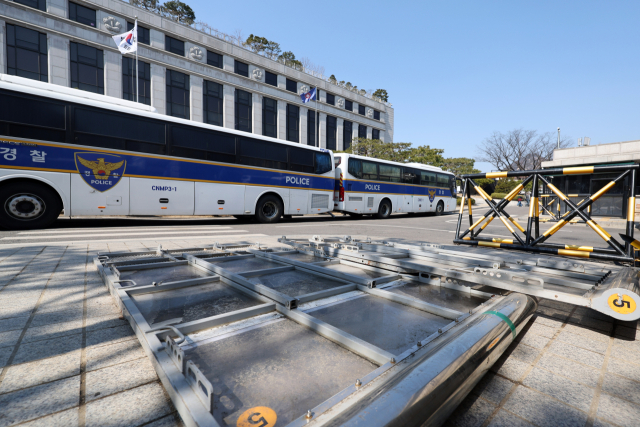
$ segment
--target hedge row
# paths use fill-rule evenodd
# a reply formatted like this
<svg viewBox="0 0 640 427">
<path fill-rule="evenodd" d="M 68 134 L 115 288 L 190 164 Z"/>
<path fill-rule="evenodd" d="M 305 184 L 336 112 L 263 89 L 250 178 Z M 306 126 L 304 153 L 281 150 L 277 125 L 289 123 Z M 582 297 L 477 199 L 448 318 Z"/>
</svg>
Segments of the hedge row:
<svg viewBox="0 0 640 427">
<path fill-rule="evenodd" d="M 457 197 L 457 205 L 460 205 L 461 201 L 461 197 Z M 476 204 L 475 198 L 474 200 L 472 197 L 471 202 L 471 204 L 474 205 Z"/>
</svg>

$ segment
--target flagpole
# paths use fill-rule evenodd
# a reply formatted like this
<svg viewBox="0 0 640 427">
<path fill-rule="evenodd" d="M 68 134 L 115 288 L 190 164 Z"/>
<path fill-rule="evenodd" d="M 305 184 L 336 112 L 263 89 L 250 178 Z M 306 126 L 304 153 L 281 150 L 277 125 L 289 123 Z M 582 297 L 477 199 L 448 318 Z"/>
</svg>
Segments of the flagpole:
<svg viewBox="0 0 640 427">
<path fill-rule="evenodd" d="M 134 27 L 136 31 L 136 48 L 135 52 L 136 56 L 135 55 L 136 67 L 136 102 L 139 102 L 139 86 L 138 65 L 138 54 L 137 27 L 137 17 L 136 15 L 135 20 Z"/>
<path fill-rule="evenodd" d="M 316 90 L 315 97 L 316 95 L 315 103 L 316 109 L 315 113 L 316 113 L 315 120 L 315 124 L 316 130 L 315 128 L 317 147 L 320 147 L 319 134 L 319 118 L 317 109 L 318 95 L 318 90 L 316 86 Z"/>
</svg>

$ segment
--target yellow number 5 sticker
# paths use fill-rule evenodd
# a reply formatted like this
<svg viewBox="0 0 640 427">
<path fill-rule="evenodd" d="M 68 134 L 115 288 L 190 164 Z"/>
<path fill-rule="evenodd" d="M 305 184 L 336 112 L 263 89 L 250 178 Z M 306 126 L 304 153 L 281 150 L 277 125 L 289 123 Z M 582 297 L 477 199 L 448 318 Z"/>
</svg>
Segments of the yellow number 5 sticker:
<svg viewBox="0 0 640 427">
<path fill-rule="evenodd" d="M 277 416 L 275 412 L 271 408 L 265 407 L 254 407 L 246 411 L 238 418 L 237 427 L 272 427 L 276 424 Z"/>
<path fill-rule="evenodd" d="M 630 297 L 627 295 L 612 294 L 608 299 L 608 303 L 610 308 L 616 312 L 622 314 L 628 314 L 633 313 L 636 309 L 636 302 Z"/>
</svg>

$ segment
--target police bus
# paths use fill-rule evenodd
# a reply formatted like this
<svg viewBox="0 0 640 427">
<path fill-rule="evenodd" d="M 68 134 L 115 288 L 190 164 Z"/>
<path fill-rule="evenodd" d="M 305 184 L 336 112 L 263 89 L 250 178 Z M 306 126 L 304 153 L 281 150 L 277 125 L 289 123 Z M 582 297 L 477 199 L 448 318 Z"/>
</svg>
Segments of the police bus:
<svg viewBox="0 0 640 427">
<path fill-rule="evenodd" d="M 9 229 L 45 228 L 61 215 L 68 217 L 86 215 L 97 216 L 122 215 L 254 215 L 262 223 L 277 222 L 282 216 L 326 212 L 333 209 L 331 198 L 335 177 L 332 153 L 326 150 L 163 115 L 142 104 L 32 80 L 0 74 L 0 226 Z"/>
<path fill-rule="evenodd" d="M 438 167 L 415 163 L 401 163 L 370 158 L 351 154 L 337 153 L 334 158 L 336 173 L 336 186 L 334 194 L 334 210 L 344 212 L 357 217 L 367 213 L 381 219 L 388 218 L 393 212 L 408 213 L 421 213 L 434 212 L 439 215 L 447 211 L 454 211 L 456 207 L 455 175 Z"/>
</svg>

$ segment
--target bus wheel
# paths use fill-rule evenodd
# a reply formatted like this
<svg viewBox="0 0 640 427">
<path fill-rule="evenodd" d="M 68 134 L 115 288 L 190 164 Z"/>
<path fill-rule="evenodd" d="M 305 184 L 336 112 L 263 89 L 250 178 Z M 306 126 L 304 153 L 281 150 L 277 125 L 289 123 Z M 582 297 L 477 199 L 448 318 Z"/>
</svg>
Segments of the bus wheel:
<svg viewBox="0 0 640 427">
<path fill-rule="evenodd" d="M 272 195 L 266 195 L 261 198 L 258 202 L 256 209 L 256 217 L 259 223 L 275 223 L 279 221 L 283 213 L 283 207 L 281 201 L 276 197 Z"/>
<path fill-rule="evenodd" d="M 39 183 L 21 181 L 23 182 L 9 183 L 0 187 L 0 224 L 5 228 L 11 230 L 37 229 L 45 228 L 54 222 L 60 214 L 62 209 L 62 204 L 57 194 L 47 186 Z"/>
<path fill-rule="evenodd" d="M 442 215 L 442 214 L 444 211 L 444 203 L 441 201 L 439 201 L 436 208 L 436 212 L 435 210 L 437 216 Z"/>
<path fill-rule="evenodd" d="M 388 218 L 391 214 L 392 208 L 390 203 L 388 200 L 384 200 L 380 203 L 378 212 L 375 216 L 379 219 L 384 219 Z"/>
</svg>

